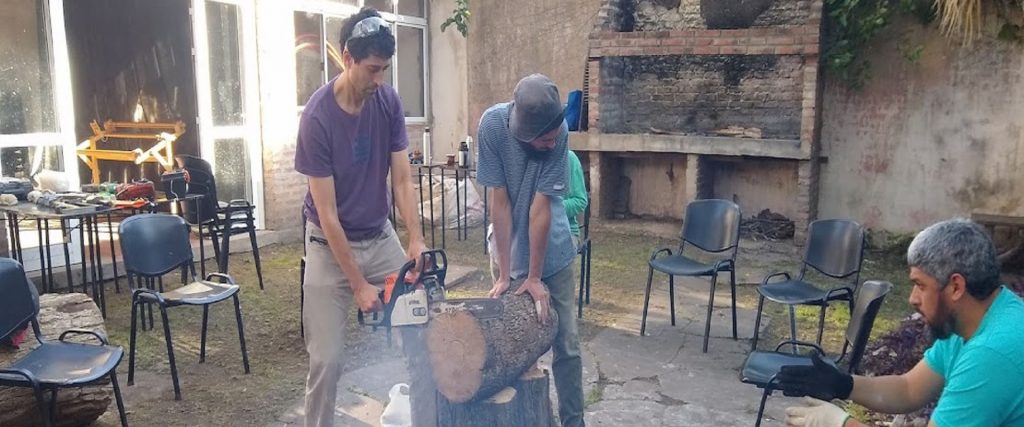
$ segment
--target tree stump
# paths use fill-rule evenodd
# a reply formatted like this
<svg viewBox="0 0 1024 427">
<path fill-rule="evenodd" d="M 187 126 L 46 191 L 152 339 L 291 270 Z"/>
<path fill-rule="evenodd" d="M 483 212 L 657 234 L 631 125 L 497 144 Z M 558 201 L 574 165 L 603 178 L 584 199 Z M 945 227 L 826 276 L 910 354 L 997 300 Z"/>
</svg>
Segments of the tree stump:
<svg viewBox="0 0 1024 427">
<path fill-rule="evenodd" d="M 69 294 L 45 294 L 40 296 L 40 310 L 38 317 L 41 329 L 45 339 L 56 340 L 63 331 L 74 328 L 92 330 L 105 334 L 103 318 L 98 308 L 91 298 L 84 294 L 73 293 Z M 108 379 L 101 384 L 74 388 L 61 388 L 58 393 L 58 404 L 55 417 L 57 426 L 77 426 L 90 424 L 105 412 L 113 400 L 112 391 Z M 0 385 L 0 426 L 10 427 L 35 426 L 41 423 L 38 407 L 31 388 L 4 387 Z M 36 347 L 38 344 L 30 327 L 24 343 L 16 350 L 9 347 L 0 347 L 0 367 L 6 367 Z M 88 343 L 96 343 L 95 337 L 86 335 L 77 335 L 68 337 L 68 341 Z"/>
<path fill-rule="evenodd" d="M 503 310 L 500 316 L 493 318 L 478 318 L 469 311 L 455 311 L 439 315 L 428 322 L 424 337 L 432 375 L 438 391 L 450 402 L 459 403 L 485 399 L 511 385 L 536 363 L 539 357 L 549 350 L 557 332 L 557 315 L 554 310 L 550 311 L 551 319 L 544 325 L 538 321 L 535 303 L 528 294 L 512 295 L 523 281 L 515 281 L 508 292 L 502 296 Z"/>
<path fill-rule="evenodd" d="M 437 405 L 438 425 L 455 427 L 483 425 L 500 426 L 524 426 L 551 427 L 555 426 L 549 391 L 549 373 L 534 367 L 528 371 L 514 384 L 483 400 L 459 404 L 448 402 L 443 395 L 438 394 Z"/>
</svg>

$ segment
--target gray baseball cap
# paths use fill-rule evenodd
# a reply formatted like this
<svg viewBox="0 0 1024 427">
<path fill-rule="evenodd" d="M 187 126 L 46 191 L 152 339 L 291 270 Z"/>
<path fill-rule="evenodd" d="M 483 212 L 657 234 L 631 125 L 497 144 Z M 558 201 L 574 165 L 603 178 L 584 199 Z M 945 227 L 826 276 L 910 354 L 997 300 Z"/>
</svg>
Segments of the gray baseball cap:
<svg viewBox="0 0 1024 427">
<path fill-rule="evenodd" d="M 513 137 L 522 142 L 531 142 L 541 135 L 550 131 L 561 125 L 564 119 L 563 108 L 556 85 L 547 77 L 541 74 L 532 74 L 519 81 L 514 90 L 512 105 L 509 118 L 509 127 Z"/>
</svg>

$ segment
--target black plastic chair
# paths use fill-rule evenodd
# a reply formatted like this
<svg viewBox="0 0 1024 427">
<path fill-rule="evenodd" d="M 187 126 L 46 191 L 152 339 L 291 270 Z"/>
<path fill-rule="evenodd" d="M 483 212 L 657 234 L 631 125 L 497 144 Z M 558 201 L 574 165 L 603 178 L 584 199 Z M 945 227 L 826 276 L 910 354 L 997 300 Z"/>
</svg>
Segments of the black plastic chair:
<svg viewBox="0 0 1024 427">
<path fill-rule="evenodd" d="M 854 221 L 841 219 L 816 220 L 810 224 L 803 262 L 799 275 L 794 281 L 788 272 L 776 272 L 765 277 L 758 289 L 760 295 L 751 350 L 756 350 L 763 304 L 766 298 L 774 302 L 789 305 L 791 339 L 796 341 L 795 305 L 811 305 L 820 306 L 819 322 L 816 343 L 820 345 L 822 338 L 826 310 L 831 301 L 847 301 L 852 311 L 852 303 L 862 264 L 865 233 L 863 227 Z M 808 267 L 830 278 L 849 281 L 827 289 L 819 287 L 805 280 Z M 785 277 L 783 281 L 769 282 L 774 277 Z"/>
<path fill-rule="evenodd" d="M 128 385 L 133 386 L 137 321 L 142 313 L 138 311 L 138 306 L 149 307 L 152 316 L 152 304 L 158 305 L 160 311 L 176 400 L 180 400 L 181 396 L 170 328 L 167 315 L 168 307 L 183 306 L 203 306 L 203 316 L 200 352 L 200 363 L 205 362 L 207 322 L 209 305 L 232 298 L 233 300 L 245 374 L 250 372 L 239 299 L 239 287 L 229 275 L 218 273 L 208 274 L 205 280 L 197 280 L 189 236 L 189 229 L 184 219 L 177 216 L 162 214 L 143 214 L 130 217 L 120 224 L 119 232 L 125 268 L 129 277 L 129 284 L 135 278 L 139 285 L 133 287 L 130 338 Z M 190 274 L 191 283 L 164 293 L 161 277 L 165 274 L 184 267 Z M 228 283 L 216 283 L 209 280 L 215 277 Z M 155 287 L 159 280 L 161 290 L 157 291 Z M 150 326 L 154 323 L 151 317 Z"/>
<path fill-rule="evenodd" d="M 577 253 L 580 257 L 580 273 L 579 277 L 580 283 L 578 301 L 578 318 L 582 318 L 584 303 L 590 305 L 591 281 L 591 267 L 592 247 L 593 243 L 589 235 L 591 210 L 589 202 L 585 209 L 583 217 L 583 225 L 580 230 L 580 238 Z"/>
<path fill-rule="evenodd" d="M 190 179 L 187 192 L 191 194 L 200 194 L 204 196 L 198 203 L 203 204 L 197 213 L 185 208 L 185 216 L 190 223 L 196 224 L 200 227 L 206 227 L 211 238 L 220 273 L 227 273 L 230 253 L 230 236 L 239 233 L 248 233 L 260 289 L 264 289 L 259 249 L 256 237 L 256 230 L 254 212 L 256 206 L 243 199 L 235 199 L 226 203 L 219 201 L 215 178 L 210 164 L 205 159 L 188 155 L 178 156 L 183 168 L 189 172 Z"/>
<path fill-rule="evenodd" d="M 811 366 L 813 362 L 810 354 L 803 355 L 780 351 L 783 346 L 789 345 L 793 347 L 794 352 L 801 347 L 809 348 L 820 355 L 823 361 L 842 368 L 849 374 L 857 373 L 876 317 L 885 298 L 893 287 L 892 283 L 881 281 L 867 281 L 859 288 L 846 332 L 842 352 L 837 359 L 830 359 L 818 344 L 789 340 L 780 343 L 774 351 L 754 351 L 748 355 L 741 372 L 740 378 L 741 382 L 752 384 L 763 390 L 757 417 L 756 427 L 760 425 L 767 397 L 778 387 L 777 376 L 783 366 L 799 365 L 804 366 Z"/>
<path fill-rule="evenodd" d="M 669 275 L 669 291 L 671 318 L 671 324 L 675 326 L 674 276 L 710 277 L 710 288 L 702 352 L 707 352 L 714 298 L 718 273 L 729 271 L 732 296 L 732 325 L 733 339 L 737 339 L 735 261 L 738 246 L 741 215 L 739 208 L 735 203 L 725 200 L 709 199 L 693 201 L 687 205 L 682 232 L 682 240 L 677 254 L 673 255 L 670 248 L 662 248 L 654 251 L 650 257 L 641 328 L 640 334 L 644 336 L 654 270 L 665 273 Z M 687 243 L 707 253 L 728 255 L 709 263 L 703 263 L 683 255 Z M 657 258 L 660 253 L 668 253 L 666 257 Z"/>
<path fill-rule="evenodd" d="M 123 356 L 123 348 L 110 345 L 105 336 L 95 331 L 76 329 L 67 330 L 59 335 L 58 341 L 43 340 L 37 317 L 39 311 L 38 298 L 32 283 L 28 280 L 20 263 L 9 258 L 0 258 L 0 337 L 6 337 L 30 323 L 39 346 L 6 367 L 0 368 L 0 385 L 32 388 L 37 402 L 39 413 L 45 426 L 53 426 L 56 413 L 58 388 L 81 386 L 98 383 L 109 376 L 122 426 L 128 426 L 116 374 L 116 369 Z M 99 345 L 65 342 L 65 337 L 77 334 L 90 334 L 99 341 Z M 44 391 L 49 391 L 50 403 L 48 409 L 44 397 Z"/>
</svg>

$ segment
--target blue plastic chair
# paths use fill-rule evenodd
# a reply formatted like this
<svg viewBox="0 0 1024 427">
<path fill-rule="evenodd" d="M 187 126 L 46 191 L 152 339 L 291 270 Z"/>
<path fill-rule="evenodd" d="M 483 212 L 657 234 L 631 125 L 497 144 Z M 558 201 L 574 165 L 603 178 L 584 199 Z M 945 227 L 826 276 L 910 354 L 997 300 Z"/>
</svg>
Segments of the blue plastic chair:
<svg viewBox="0 0 1024 427">
<path fill-rule="evenodd" d="M 826 219 L 812 222 L 809 226 L 808 239 L 801 269 L 798 277 L 793 280 L 788 272 L 778 272 L 766 276 L 758 288 L 759 298 L 751 350 L 756 350 L 759 334 L 761 316 L 765 299 L 778 303 L 789 305 L 791 339 L 796 341 L 795 305 L 812 305 L 820 307 L 819 320 L 816 343 L 820 345 L 822 338 L 826 311 L 831 301 L 847 301 L 852 312 L 853 299 L 862 264 L 865 233 L 863 227 L 855 221 L 840 219 Z M 833 279 L 848 280 L 845 284 L 828 288 L 818 287 L 805 279 L 809 268 Z M 775 277 L 784 277 L 781 281 L 770 282 Z"/>
<path fill-rule="evenodd" d="M 809 348 L 820 356 L 827 363 L 837 366 L 845 365 L 845 372 L 852 374 L 856 373 L 863 356 L 876 317 L 885 298 L 893 287 L 892 283 L 881 281 L 866 281 L 860 288 L 856 297 L 847 329 L 842 352 L 838 358 L 834 360 L 828 357 L 819 345 L 795 340 L 787 340 L 777 345 L 775 351 L 754 351 L 748 355 L 740 374 L 741 382 L 752 384 L 763 390 L 755 426 L 760 426 L 767 397 L 779 386 L 776 377 L 783 366 L 811 366 L 813 362 L 810 355 L 803 355 L 779 351 L 786 345 L 792 346 L 794 351 L 800 347 Z"/>
<path fill-rule="evenodd" d="M 150 316 L 154 303 L 160 309 L 176 401 L 181 399 L 177 368 L 174 356 L 173 345 L 167 313 L 169 307 L 186 305 L 203 307 L 203 315 L 200 354 L 200 363 L 205 361 L 206 337 L 209 305 L 232 298 L 233 300 L 245 374 L 250 372 L 239 300 L 239 288 L 228 274 L 209 273 L 204 280 L 197 281 L 187 222 L 180 217 L 164 214 L 142 214 L 128 218 L 120 224 L 119 232 L 125 268 L 130 278 L 134 277 L 138 283 L 132 294 L 132 317 L 130 331 L 130 340 L 128 386 L 133 386 L 137 321 L 143 313 L 138 310 L 139 306 L 150 307 Z M 178 269 L 184 269 L 190 273 L 191 282 L 171 291 L 163 292 L 162 275 Z M 217 283 L 210 280 L 216 277 L 227 283 Z M 155 290 L 159 281 L 160 291 Z M 150 327 L 154 321 L 150 318 Z"/>
<path fill-rule="evenodd" d="M 32 388 L 43 424 L 48 427 L 53 425 L 56 412 L 58 389 L 66 387 L 74 387 L 100 383 L 108 376 L 112 385 L 121 425 L 127 427 L 127 423 L 123 402 L 116 375 L 116 368 L 124 355 L 122 347 L 109 345 L 106 337 L 95 331 L 76 329 L 66 330 L 59 335 L 58 341 L 43 340 L 37 317 L 39 310 L 38 299 L 33 284 L 28 280 L 20 263 L 8 258 L 0 258 L 0 337 L 6 337 L 19 330 L 27 323 L 31 324 L 38 346 L 9 366 L 0 368 L 0 385 Z M 67 335 L 86 334 L 91 335 L 99 341 L 99 345 L 65 342 Z M 44 391 L 50 391 L 50 404 L 45 404 Z"/>
<path fill-rule="evenodd" d="M 654 251 L 650 257 L 641 328 L 640 334 L 644 336 L 654 270 L 665 273 L 669 275 L 669 291 L 671 318 L 671 324 L 675 326 L 674 276 L 710 277 L 710 288 L 702 352 L 707 352 L 717 275 L 721 272 L 729 272 L 732 295 L 732 331 L 733 339 L 738 339 L 736 320 L 736 300 L 735 261 L 738 246 L 741 215 L 739 207 L 731 201 L 715 199 L 695 200 L 687 205 L 682 232 L 682 240 L 678 253 L 673 255 L 670 248 L 662 248 Z M 682 255 L 687 243 L 705 252 L 726 255 L 710 263 L 704 263 Z M 669 256 L 658 258 L 663 252 Z"/>
</svg>

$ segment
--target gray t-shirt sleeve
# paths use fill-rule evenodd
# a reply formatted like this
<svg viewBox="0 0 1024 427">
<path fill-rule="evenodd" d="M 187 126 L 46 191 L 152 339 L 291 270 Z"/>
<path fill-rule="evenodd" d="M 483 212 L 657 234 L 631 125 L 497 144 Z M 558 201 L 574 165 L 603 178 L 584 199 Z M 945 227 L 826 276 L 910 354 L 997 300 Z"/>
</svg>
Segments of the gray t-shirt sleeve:
<svg viewBox="0 0 1024 427">
<path fill-rule="evenodd" d="M 296 146 L 294 167 L 297 172 L 310 177 L 328 177 L 333 175 L 331 144 L 326 131 L 320 121 L 310 114 L 303 114 L 300 120 L 298 137 Z"/>
<path fill-rule="evenodd" d="M 505 139 L 498 137 L 497 132 L 501 131 L 500 127 L 501 123 L 500 116 L 496 111 L 492 110 L 484 114 L 481 119 L 478 132 L 478 139 L 477 180 L 479 184 L 488 187 L 506 187 L 504 168 L 501 159 L 501 153 L 498 145 Z"/>
<path fill-rule="evenodd" d="M 558 139 L 551 155 L 544 161 L 537 184 L 537 192 L 550 196 L 556 196 L 561 197 L 565 195 L 567 191 L 569 177 L 568 172 L 568 135 L 567 128 L 563 122 L 562 130 L 559 134 Z"/>
</svg>

